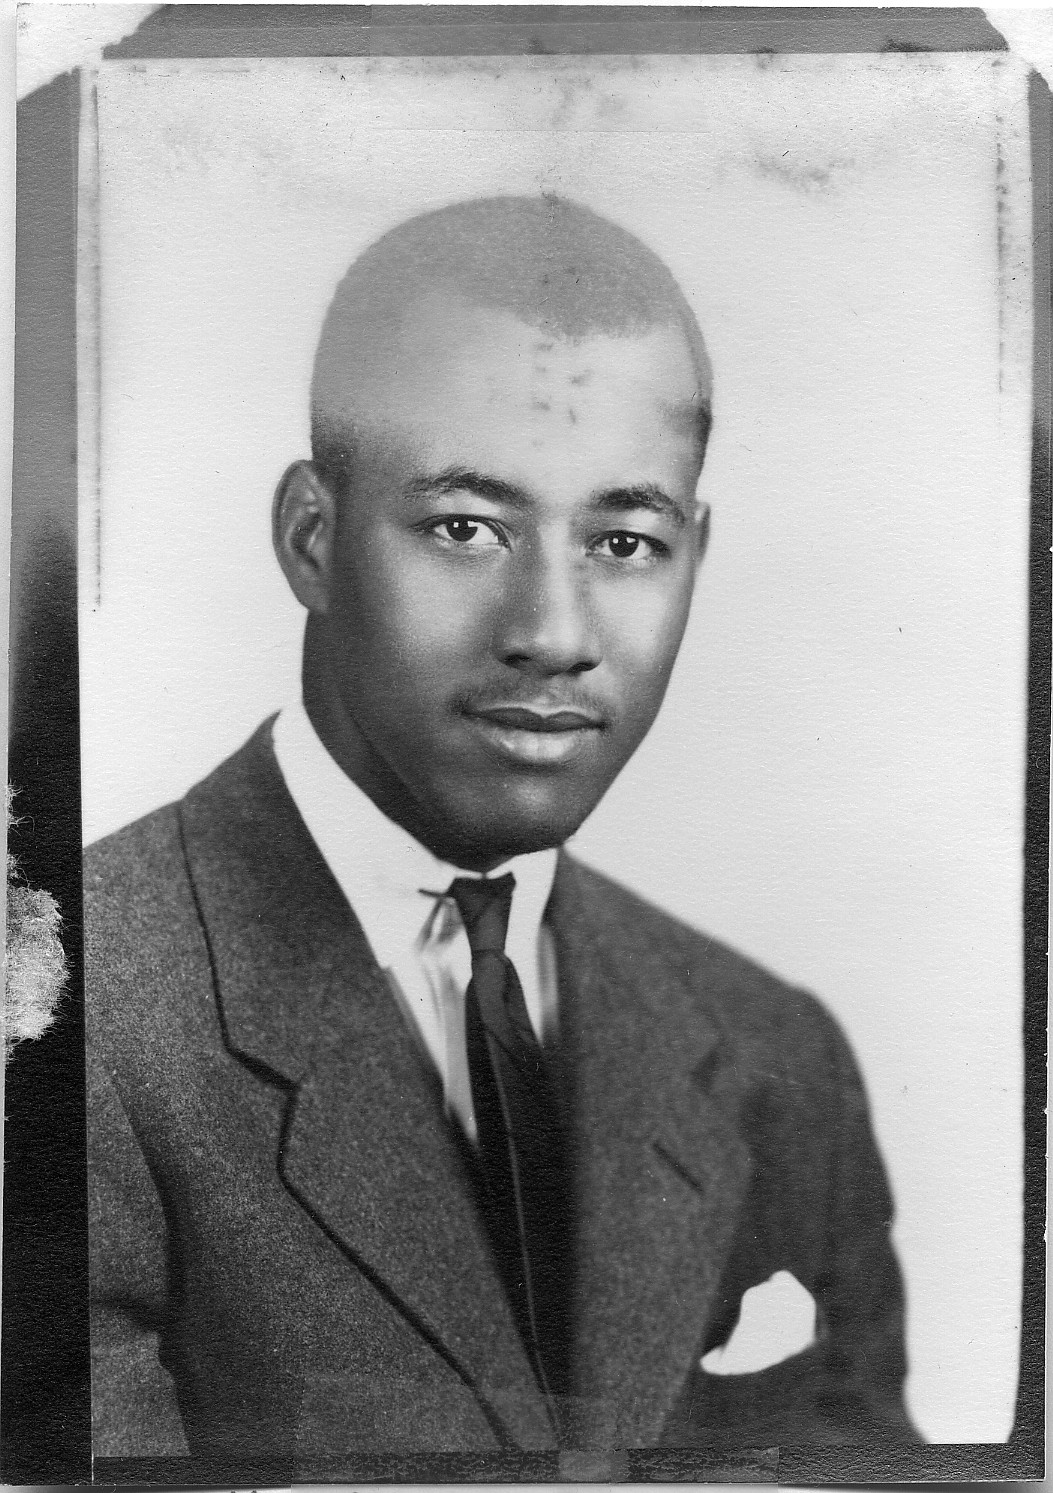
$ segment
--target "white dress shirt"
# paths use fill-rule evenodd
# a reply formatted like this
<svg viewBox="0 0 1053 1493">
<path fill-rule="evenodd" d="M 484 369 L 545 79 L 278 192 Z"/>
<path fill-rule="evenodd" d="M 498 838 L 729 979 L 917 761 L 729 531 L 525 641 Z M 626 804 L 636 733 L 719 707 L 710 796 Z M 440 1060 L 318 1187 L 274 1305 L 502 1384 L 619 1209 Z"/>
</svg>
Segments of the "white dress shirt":
<svg viewBox="0 0 1053 1493">
<path fill-rule="evenodd" d="M 455 1116 L 472 1142 L 477 1138 L 468 1077 L 464 1025 L 464 998 L 471 972 L 471 953 L 455 903 L 443 896 L 454 877 L 469 874 L 437 859 L 405 830 L 384 815 L 336 763 L 318 737 L 301 703 L 282 710 L 272 729 L 275 754 L 289 793 L 336 881 L 355 914 L 411 1030 L 440 1076 L 448 1112 Z M 557 1017 L 557 986 L 554 947 L 550 931 L 542 921 L 556 872 L 556 849 L 515 857 L 489 874 L 494 877 L 511 871 L 516 879 L 505 948 L 519 975 L 531 1024 L 539 1040 L 552 1037 Z"/>
</svg>

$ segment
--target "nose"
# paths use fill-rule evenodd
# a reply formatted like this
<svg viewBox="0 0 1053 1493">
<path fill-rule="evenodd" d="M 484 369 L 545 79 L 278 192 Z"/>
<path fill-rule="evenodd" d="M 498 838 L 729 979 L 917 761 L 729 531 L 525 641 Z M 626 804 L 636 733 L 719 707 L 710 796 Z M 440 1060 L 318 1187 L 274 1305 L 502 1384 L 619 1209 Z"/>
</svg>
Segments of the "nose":
<svg viewBox="0 0 1053 1493">
<path fill-rule="evenodd" d="M 504 599 L 496 647 L 503 662 L 521 671 L 542 677 L 584 673 L 596 667 L 600 660 L 597 632 L 584 568 L 567 555 L 536 553 L 518 565 Z"/>
</svg>

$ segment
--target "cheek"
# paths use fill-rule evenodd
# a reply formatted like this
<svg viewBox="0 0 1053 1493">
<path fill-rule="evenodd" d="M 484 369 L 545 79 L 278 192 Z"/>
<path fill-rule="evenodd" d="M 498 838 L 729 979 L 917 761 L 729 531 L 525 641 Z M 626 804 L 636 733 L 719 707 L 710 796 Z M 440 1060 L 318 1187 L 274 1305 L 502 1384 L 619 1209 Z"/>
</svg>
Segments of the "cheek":
<svg viewBox="0 0 1053 1493">
<path fill-rule="evenodd" d="M 653 583 L 625 584 L 606 588 L 599 600 L 606 660 L 618 675 L 627 707 L 638 706 L 641 714 L 654 711 L 660 702 L 679 649 L 689 614 L 691 595 L 690 580 L 677 576 L 675 585 L 658 580 Z"/>
<path fill-rule="evenodd" d="M 431 677 L 477 649 L 489 626 L 485 597 L 451 566 L 437 565 L 415 536 L 381 531 L 353 547 L 349 542 L 342 566 L 337 604 L 345 627 L 361 654 L 390 675 L 424 675 Z"/>
</svg>

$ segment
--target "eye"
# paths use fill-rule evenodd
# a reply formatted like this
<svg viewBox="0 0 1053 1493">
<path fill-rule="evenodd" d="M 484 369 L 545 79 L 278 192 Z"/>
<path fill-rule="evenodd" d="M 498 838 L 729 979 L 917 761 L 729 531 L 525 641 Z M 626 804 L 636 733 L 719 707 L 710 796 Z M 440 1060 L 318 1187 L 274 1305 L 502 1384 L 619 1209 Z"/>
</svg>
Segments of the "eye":
<svg viewBox="0 0 1053 1493">
<path fill-rule="evenodd" d="M 642 561 L 652 559 L 666 552 L 666 548 L 660 541 L 641 534 L 629 531 L 615 531 L 605 535 L 595 543 L 594 549 L 602 555 L 621 561 L 637 560 Z"/>
<path fill-rule="evenodd" d="M 465 516 L 456 515 L 439 520 L 431 526 L 431 532 L 446 542 L 461 548 L 480 549 L 501 546 L 502 539 L 495 527 L 482 520 Z"/>
</svg>

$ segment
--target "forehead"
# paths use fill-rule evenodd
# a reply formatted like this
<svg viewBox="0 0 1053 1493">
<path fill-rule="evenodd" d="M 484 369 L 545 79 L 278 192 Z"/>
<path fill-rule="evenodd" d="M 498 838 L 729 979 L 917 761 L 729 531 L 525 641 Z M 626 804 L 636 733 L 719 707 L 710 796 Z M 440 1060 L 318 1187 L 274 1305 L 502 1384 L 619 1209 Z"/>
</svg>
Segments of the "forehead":
<svg viewBox="0 0 1053 1493">
<path fill-rule="evenodd" d="M 388 332 L 359 364 L 362 372 L 345 394 L 359 429 L 385 435 L 384 446 L 411 447 L 429 462 L 484 464 L 487 469 L 520 480 L 552 481 L 559 472 L 565 481 L 574 471 L 594 482 L 651 478 L 680 482 L 696 458 L 695 418 L 700 396 L 696 372 L 683 332 L 675 325 L 657 326 L 634 336 L 599 334 L 572 339 L 524 323 L 510 313 L 479 307 L 455 298 L 432 293 L 408 310 L 395 337 Z"/>
</svg>

